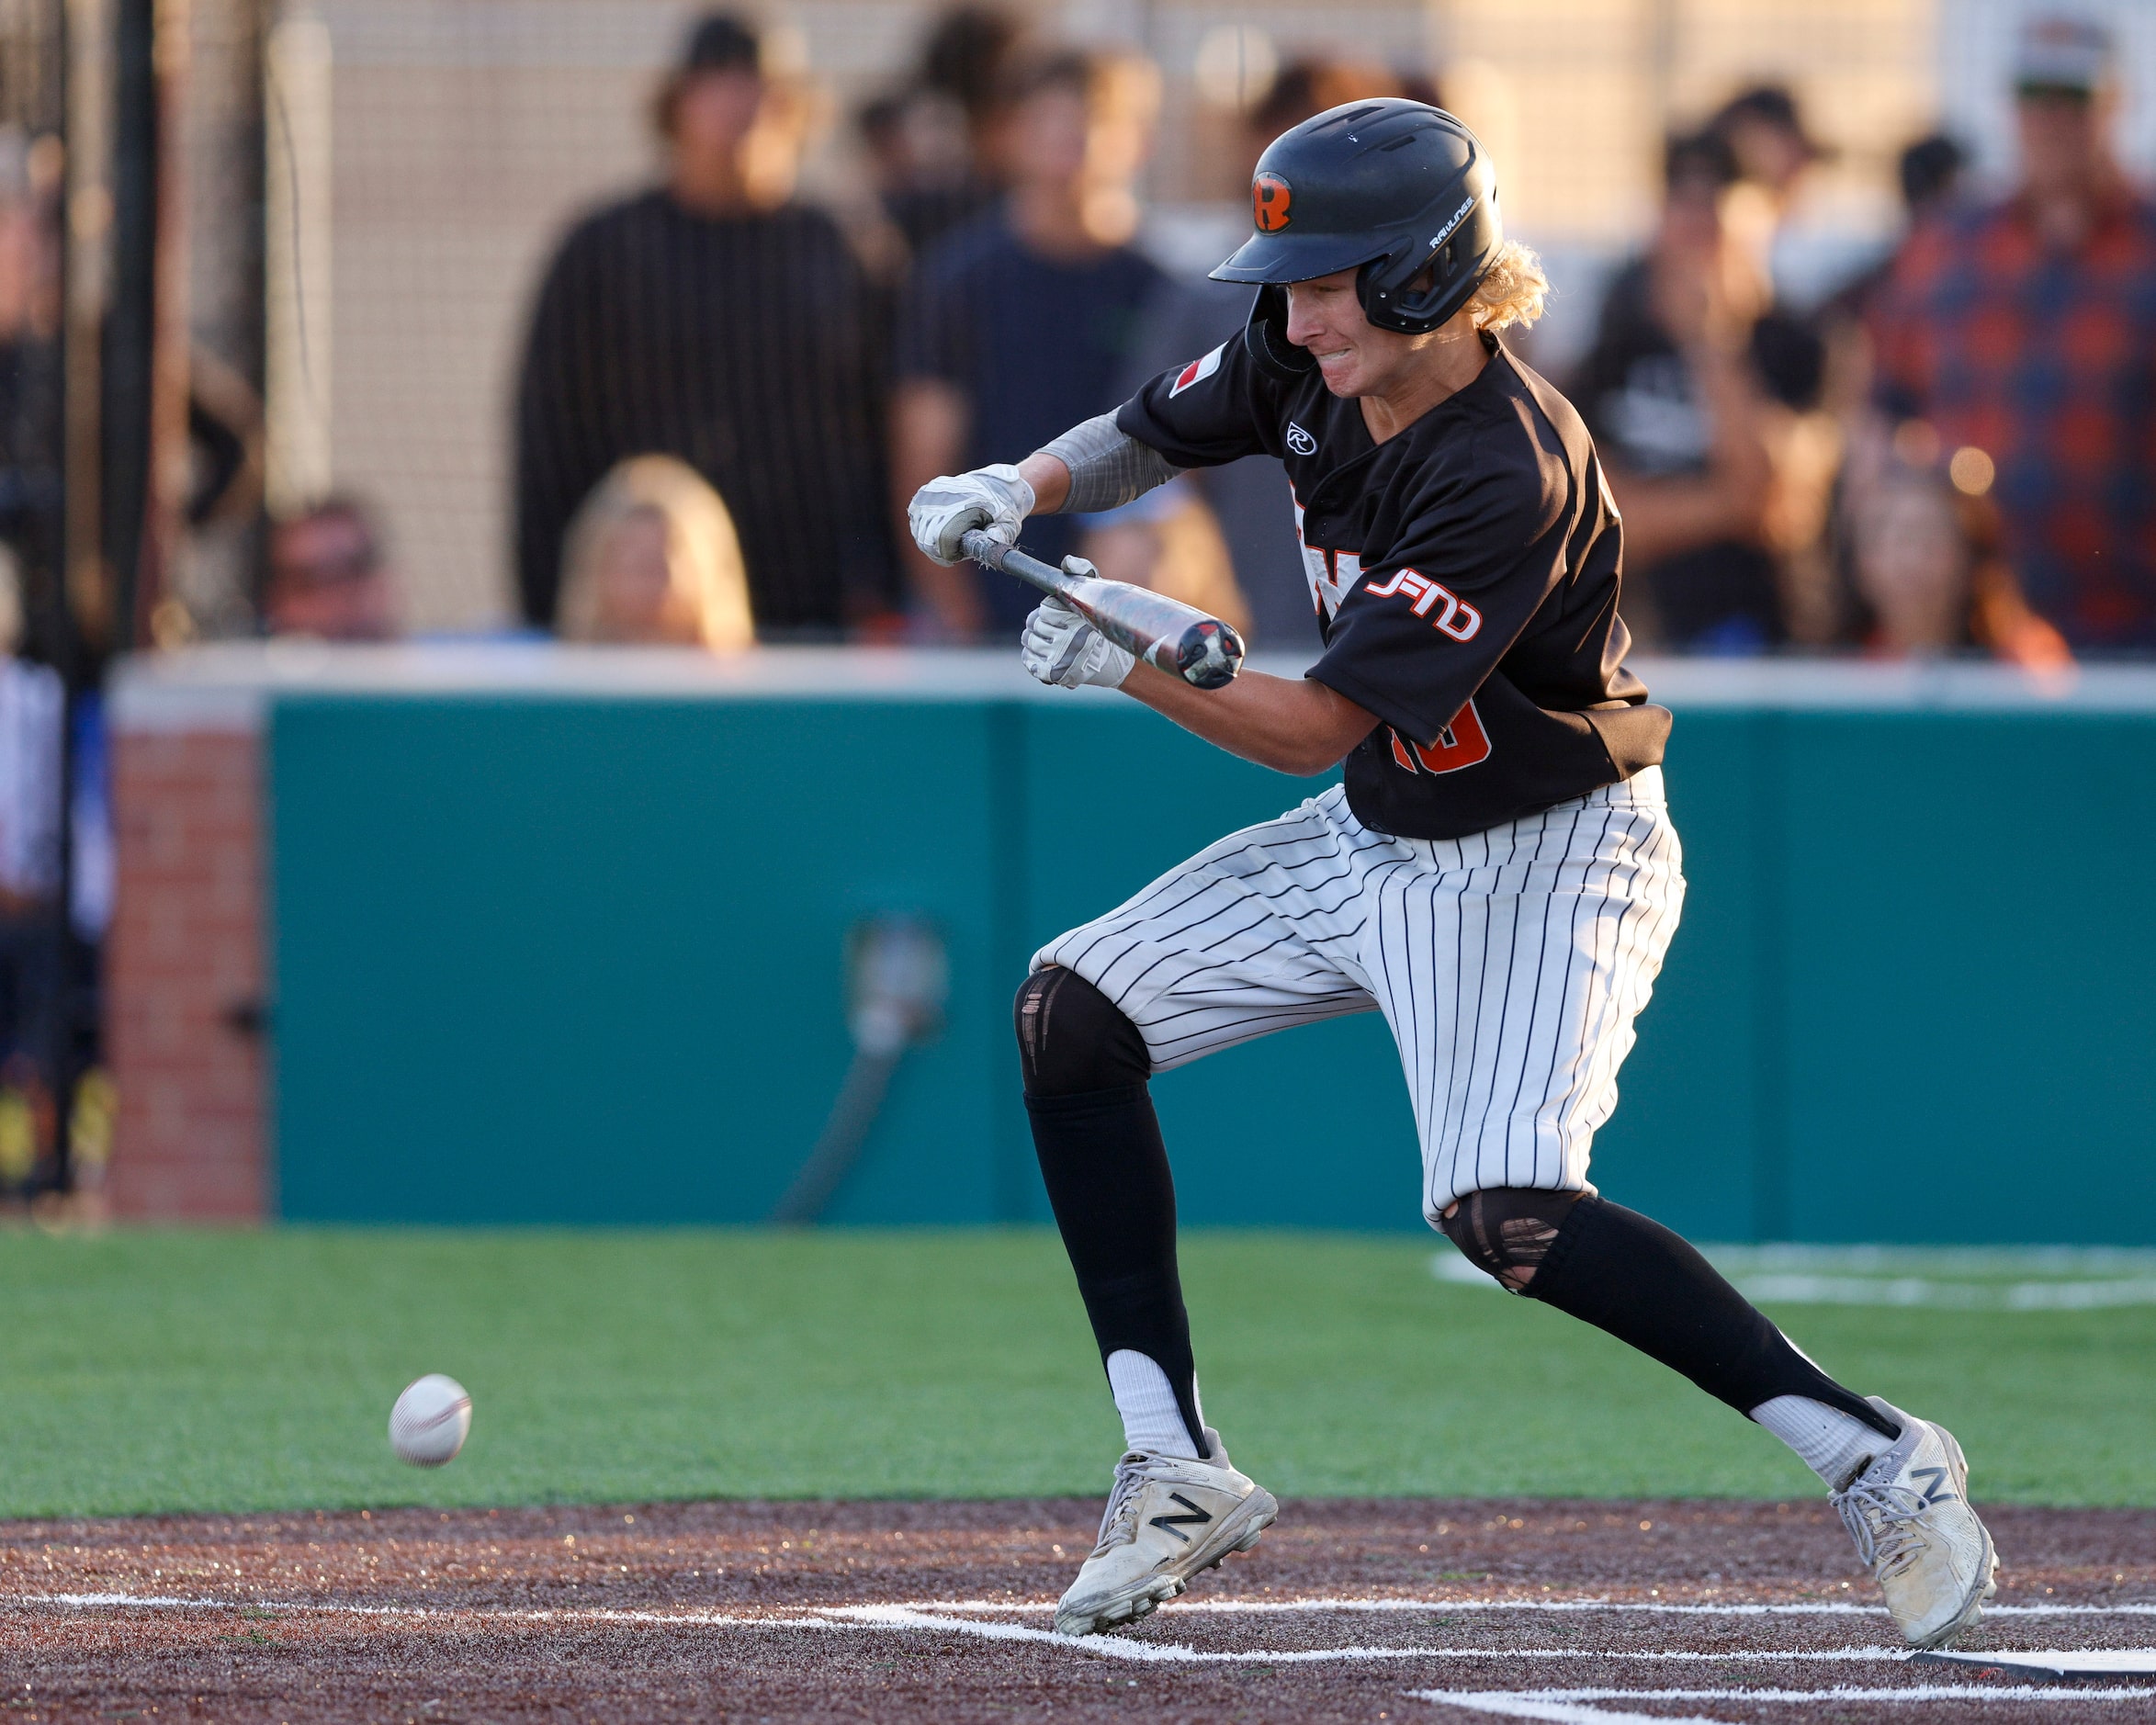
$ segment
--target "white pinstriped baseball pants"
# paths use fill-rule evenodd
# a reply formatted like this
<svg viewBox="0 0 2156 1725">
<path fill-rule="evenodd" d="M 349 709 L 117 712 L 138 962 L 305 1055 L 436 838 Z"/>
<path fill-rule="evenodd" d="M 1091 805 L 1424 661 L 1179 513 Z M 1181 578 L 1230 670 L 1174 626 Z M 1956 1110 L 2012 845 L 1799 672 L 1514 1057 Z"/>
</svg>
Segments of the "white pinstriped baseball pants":
<svg viewBox="0 0 2156 1725">
<path fill-rule="evenodd" d="M 1041 948 L 1032 967 L 1068 966 L 1101 990 L 1141 1031 L 1158 1072 L 1293 1025 L 1375 1009 L 1383 1012 L 1402 1055 L 1422 1149 L 1425 1215 L 1433 1223 L 1458 1196 L 1496 1187 L 1585 1191 L 1592 1135 L 1615 1109 L 1618 1075 L 1679 917 L 1684 892 L 1680 847 L 1665 806 L 1659 767 L 1625 783 L 1456 841 L 1405 839 L 1365 829 L 1337 785 L 1278 818 L 1230 835 L 1156 881 L 1123 906 Z"/>
</svg>

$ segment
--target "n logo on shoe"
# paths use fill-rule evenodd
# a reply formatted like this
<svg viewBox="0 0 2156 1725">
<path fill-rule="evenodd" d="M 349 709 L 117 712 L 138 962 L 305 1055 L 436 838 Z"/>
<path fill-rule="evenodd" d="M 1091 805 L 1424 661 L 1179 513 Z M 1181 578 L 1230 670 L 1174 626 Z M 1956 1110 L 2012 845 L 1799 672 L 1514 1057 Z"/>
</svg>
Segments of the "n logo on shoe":
<svg viewBox="0 0 2156 1725">
<path fill-rule="evenodd" d="M 1170 1494 L 1172 1501 L 1191 1513 L 1181 1515 L 1164 1515 L 1150 1518 L 1147 1525 L 1163 1529 L 1185 1543 L 1191 1543 L 1190 1536 L 1180 1531 L 1181 1526 L 1209 1524 L 1213 1516 L 1180 1493 Z"/>
<path fill-rule="evenodd" d="M 1912 1470 L 1912 1478 L 1926 1482 L 1922 1495 L 1922 1502 L 1927 1505 L 1958 1501 L 1956 1494 L 1943 1490 L 1948 1471 L 1941 1467 Z"/>
</svg>

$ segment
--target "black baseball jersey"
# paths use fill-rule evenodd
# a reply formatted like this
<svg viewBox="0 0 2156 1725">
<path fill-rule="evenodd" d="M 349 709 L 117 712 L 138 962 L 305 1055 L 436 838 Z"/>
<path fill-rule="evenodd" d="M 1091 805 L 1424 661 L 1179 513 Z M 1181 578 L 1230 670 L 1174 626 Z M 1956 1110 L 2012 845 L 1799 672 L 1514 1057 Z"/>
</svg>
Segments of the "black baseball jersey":
<svg viewBox="0 0 2156 1725">
<path fill-rule="evenodd" d="M 1316 373 L 1285 383 L 1258 366 L 1239 337 L 1148 384 L 1118 412 L 1118 426 L 1180 467 L 1210 467 L 1263 451 L 1285 463 L 1325 651 L 1309 673 L 1383 721 L 1346 761 L 1349 806 L 1366 826 L 1409 838 L 1445 839 L 1473 833 L 1625 779 L 1661 760 L 1672 717 L 1622 664 L 1631 638 L 1619 614 L 1620 526 L 1589 436 L 1578 414 L 1559 392 L 1485 334 L 1490 359 L 1474 380 L 1383 445 L 1373 442 L 1356 400 L 1334 397 Z"/>
</svg>

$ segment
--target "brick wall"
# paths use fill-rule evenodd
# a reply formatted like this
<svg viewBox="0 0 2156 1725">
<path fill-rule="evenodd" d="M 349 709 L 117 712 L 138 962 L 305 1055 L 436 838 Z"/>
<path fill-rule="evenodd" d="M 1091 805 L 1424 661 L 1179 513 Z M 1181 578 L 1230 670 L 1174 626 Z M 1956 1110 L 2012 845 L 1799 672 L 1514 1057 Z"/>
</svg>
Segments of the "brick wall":
<svg viewBox="0 0 2156 1725">
<path fill-rule="evenodd" d="M 261 1021 L 264 983 L 259 739 L 253 728 L 115 728 L 112 760 L 118 874 L 116 912 L 107 953 L 107 1045 L 119 1100 L 108 1190 L 114 1214 L 142 1219 L 201 1221 L 259 1220 L 265 1214 L 265 1099 Z"/>
</svg>

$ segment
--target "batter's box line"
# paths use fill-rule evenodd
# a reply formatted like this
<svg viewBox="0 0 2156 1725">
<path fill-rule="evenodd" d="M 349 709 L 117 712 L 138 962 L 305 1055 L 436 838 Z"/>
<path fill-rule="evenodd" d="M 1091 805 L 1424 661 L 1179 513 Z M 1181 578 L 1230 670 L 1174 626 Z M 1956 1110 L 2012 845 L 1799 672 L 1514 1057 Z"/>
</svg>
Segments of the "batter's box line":
<svg viewBox="0 0 2156 1725">
<path fill-rule="evenodd" d="M 1088 1655 L 1133 1663 L 1174 1664 L 1370 1663 L 1411 1660 L 1508 1661 L 1568 1660 L 1666 1663 L 1741 1662 L 1860 1663 L 1902 1663 L 1907 1657 L 1906 1649 L 1879 1646 L 1769 1652 L 1675 1650 L 1601 1651 L 1558 1649 L 1357 1646 L 1291 1650 L 1202 1650 L 1178 1643 L 1139 1641 L 1114 1635 L 1071 1636 L 1006 1622 L 991 1622 L 897 1606 L 828 1608 L 841 1620 L 889 1629 L 953 1629 L 984 1640 L 1057 1646 Z"/>
<path fill-rule="evenodd" d="M 1918 1702 L 2026 1702 L 2089 1703 L 2156 1697 L 2156 1687 L 2028 1686 L 2009 1688 L 1933 1685 L 1899 1687 L 1837 1686 L 1812 1690 L 1731 1688 L 1638 1690 L 1564 1689 L 1490 1692 L 1434 1690 L 1410 1692 L 1410 1698 L 1496 1716 L 1545 1721 L 1557 1725 L 1728 1725 L 1728 1721 L 1702 1715 L 1676 1716 L 1612 1709 L 1596 1703 L 1658 1701 L 1721 1701 L 1815 1704 L 1831 1701 Z"/>
<path fill-rule="evenodd" d="M 1384 1613 L 1465 1612 L 1635 1613 L 1654 1615 L 1749 1618 L 1788 1616 L 1888 1617 L 1885 1607 L 1847 1602 L 1783 1603 L 1676 1603 L 1613 1600 L 1606 1597 L 1536 1598 L 1500 1600 L 1313 1596 L 1274 1600 L 1185 1596 L 1165 1608 L 1178 1615 L 1194 1612 L 1261 1615 L 1327 1611 Z M 1986 1606 L 1985 1618 L 2156 1616 L 2156 1603 L 2129 1602 L 2106 1605 L 2041 1604 Z M 1043 1613 L 1054 1608 L 1049 1603 L 980 1599 L 900 1601 L 905 1609 L 1005 1614 Z"/>
<path fill-rule="evenodd" d="M 1871 1646 L 1774 1652 L 1354 1646 L 1294 1650 L 1202 1650 L 1178 1643 L 1139 1641 L 1114 1635 L 1075 1637 L 1010 1622 L 988 1621 L 895 1605 L 814 1607 L 811 1615 L 775 1617 L 705 1611 L 652 1611 L 594 1607 L 521 1607 L 380 1605 L 84 1594 L 16 1596 L 16 1603 L 96 1607 L 260 1611 L 302 1616 L 530 1624 L 570 1623 L 642 1627 L 954 1632 L 983 1640 L 1058 1647 L 1093 1658 L 1168 1665 L 1349 1663 L 1413 1661 L 1589 1661 L 1616 1663 L 1902 1663 L 1909 1655 L 1904 1648 Z"/>
<path fill-rule="evenodd" d="M 1182 1597 L 1167 1608 L 1177 1616 L 1194 1613 L 1265 1615 L 1320 1612 L 1410 1613 L 1457 1612 L 1634 1613 L 1654 1615 L 1747 1618 L 1783 1616 L 1887 1617 L 1886 1608 L 1844 1602 L 1688 1604 L 1612 1600 L 1605 1597 L 1484 1600 L 1317 1596 L 1259 1600 Z M 101 1592 L 0 1595 L 0 1602 L 78 1607 L 224 1609 L 269 1605 L 265 1601 Z M 1986 1618 L 2156 1616 L 2156 1603 L 2128 1602 L 2104 1605 L 2039 1604 L 1986 1606 Z M 1054 1610 L 1053 1602 L 1015 1602 L 1006 1599 L 894 1601 L 888 1608 L 927 1612 L 965 1612 L 1004 1615 L 1044 1614 Z M 327 1609 L 327 1602 L 310 1601 L 275 1608 Z M 335 1609 L 392 1611 L 409 1607 L 339 1606 Z M 856 1607 L 806 1607 L 823 1614 L 858 1610 Z M 772 1621 L 732 1615 L 726 1621 Z"/>
</svg>

